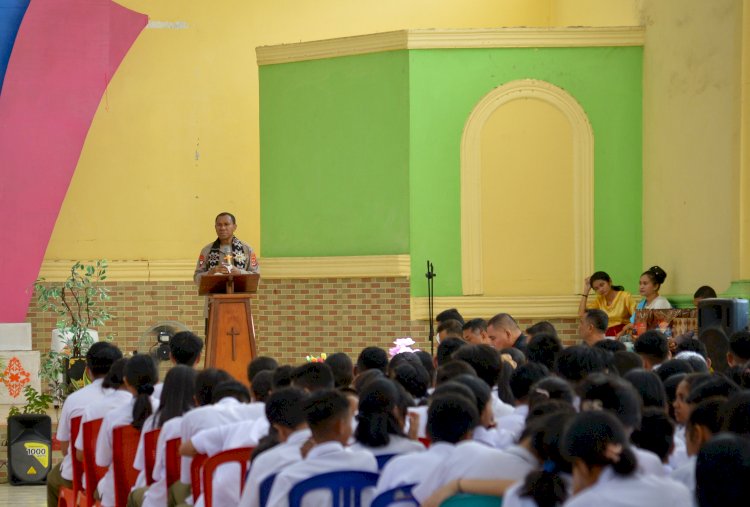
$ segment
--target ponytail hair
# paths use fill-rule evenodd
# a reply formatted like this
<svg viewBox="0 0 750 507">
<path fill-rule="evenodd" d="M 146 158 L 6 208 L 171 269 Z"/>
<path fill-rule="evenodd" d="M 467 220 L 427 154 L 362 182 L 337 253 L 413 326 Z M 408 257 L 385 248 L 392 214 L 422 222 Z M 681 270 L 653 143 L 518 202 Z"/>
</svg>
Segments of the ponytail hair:
<svg viewBox="0 0 750 507">
<path fill-rule="evenodd" d="M 592 285 L 594 281 L 599 280 L 603 281 L 610 284 L 612 290 L 617 291 L 623 291 L 625 287 L 618 285 L 613 285 L 612 280 L 609 274 L 603 271 L 597 271 L 590 276 L 590 282 Z"/>
<path fill-rule="evenodd" d="M 561 451 L 566 460 L 572 463 L 576 460 L 581 460 L 588 466 L 611 466 L 614 472 L 621 476 L 631 476 L 637 468 L 637 459 L 629 445 L 623 426 L 615 416 L 607 412 L 601 411 L 580 412 L 574 417 L 563 438 Z"/>
<path fill-rule="evenodd" d="M 360 444 L 370 447 L 382 447 L 390 444 L 390 435 L 403 436 L 403 431 L 394 414 L 398 407 L 401 396 L 395 382 L 386 378 L 370 381 L 360 392 L 358 422 L 354 435 L 356 439 Z"/>
<path fill-rule="evenodd" d="M 125 378 L 128 385 L 135 390 L 134 402 L 132 415 L 133 419 L 131 425 L 138 430 L 142 430 L 144 424 L 147 418 L 153 414 L 153 407 L 151 401 L 151 396 L 154 391 L 154 386 L 158 381 L 158 373 L 155 362 L 149 354 L 138 354 L 129 359 L 125 369 Z"/>
<path fill-rule="evenodd" d="M 107 389 L 112 389 L 117 390 L 123 385 L 125 376 L 125 368 L 128 361 L 128 358 L 123 357 L 115 361 L 106 375 L 102 383 L 102 388 Z"/>
<path fill-rule="evenodd" d="M 531 448 L 543 463 L 543 469 L 532 471 L 527 475 L 519 492 L 520 497 L 530 497 L 538 507 L 553 507 L 563 504 L 568 496 L 566 484 L 561 474 L 571 472 L 571 464 L 564 459 L 560 451 L 560 446 L 565 428 L 573 416 L 573 412 L 555 412 L 535 419 L 532 423 Z"/>
<path fill-rule="evenodd" d="M 160 404 L 155 416 L 157 423 L 155 427 L 161 428 L 169 419 L 181 416 L 194 407 L 195 382 L 196 372 L 192 367 L 179 364 L 170 369 L 166 374 L 160 400 Z"/>
<path fill-rule="evenodd" d="M 658 266 L 653 266 L 644 272 L 643 272 L 641 276 L 648 276 L 652 282 L 660 287 L 664 282 L 667 276 L 666 272 L 662 268 Z"/>
</svg>

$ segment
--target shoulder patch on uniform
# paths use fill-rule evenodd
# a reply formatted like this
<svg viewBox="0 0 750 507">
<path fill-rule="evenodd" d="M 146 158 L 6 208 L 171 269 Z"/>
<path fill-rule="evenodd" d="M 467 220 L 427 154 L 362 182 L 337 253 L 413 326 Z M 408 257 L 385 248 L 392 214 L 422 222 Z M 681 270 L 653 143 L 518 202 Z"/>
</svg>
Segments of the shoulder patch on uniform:
<svg viewBox="0 0 750 507">
<path fill-rule="evenodd" d="M 202 255 L 200 255 L 199 258 L 199 266 L 202 266 L 205 262 L 205 257 Z"/>
<path fill-rule="evenodd" d="M 254 269 L 255 268 L 258 266 L 256 255 L 253 251 L 251 254 L 251 265 Z"/>
</svg>

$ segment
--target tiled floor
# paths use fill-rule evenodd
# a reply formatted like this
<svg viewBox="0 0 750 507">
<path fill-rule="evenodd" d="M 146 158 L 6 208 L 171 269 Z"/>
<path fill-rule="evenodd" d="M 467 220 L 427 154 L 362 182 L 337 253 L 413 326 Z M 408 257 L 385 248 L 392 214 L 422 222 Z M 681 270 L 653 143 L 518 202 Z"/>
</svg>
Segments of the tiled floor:
<svg viewBox="0 0 750 507">
<path fill-rule="evenodd" d="M 0 484 L 0 506 L 9 506 L 11 505 L 29 507 L 46 507 L 46 486 L 42 485 L 38 486 L 12 486 L 8 484 Z"/>
</svg>

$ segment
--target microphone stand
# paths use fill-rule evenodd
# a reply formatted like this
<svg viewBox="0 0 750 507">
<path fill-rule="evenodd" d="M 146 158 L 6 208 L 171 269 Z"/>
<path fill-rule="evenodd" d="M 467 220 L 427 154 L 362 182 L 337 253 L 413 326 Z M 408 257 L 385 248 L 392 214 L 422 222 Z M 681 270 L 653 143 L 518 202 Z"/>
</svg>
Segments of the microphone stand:
<svg viewBox="0 0 750 507">
<path fill-rule="evenodd" d="M 431 354 L 434 358 L 434 283 L 434 279 L 436 276 L 433 265 L 428 259 L 427 264 L 427 271 L 425 275 L 427 279 L 428 307 L 429 329 L 429 334 L 428 338 L 430 343 Z"/>
</svg>

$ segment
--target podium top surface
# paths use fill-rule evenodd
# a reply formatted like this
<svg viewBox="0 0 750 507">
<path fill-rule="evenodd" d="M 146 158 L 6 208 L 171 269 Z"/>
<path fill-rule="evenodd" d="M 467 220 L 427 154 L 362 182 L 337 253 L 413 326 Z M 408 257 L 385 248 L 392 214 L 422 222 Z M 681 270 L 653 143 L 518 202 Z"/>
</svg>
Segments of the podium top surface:
<svg viewBox="0 0 750 507">
<path fill-rule="evenodd" d="M 201 277 L 198 294 L 200 295 L 234 293 L 256 293 L 260 276 L 259 274 L 243 274 L 241 275 L 205 275 Z"/>
</svg>

